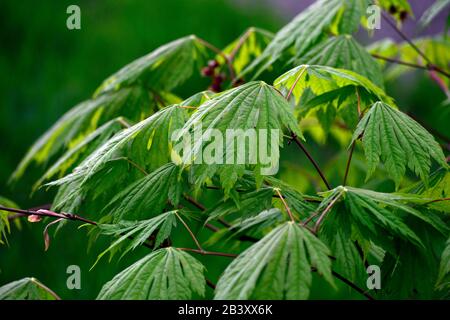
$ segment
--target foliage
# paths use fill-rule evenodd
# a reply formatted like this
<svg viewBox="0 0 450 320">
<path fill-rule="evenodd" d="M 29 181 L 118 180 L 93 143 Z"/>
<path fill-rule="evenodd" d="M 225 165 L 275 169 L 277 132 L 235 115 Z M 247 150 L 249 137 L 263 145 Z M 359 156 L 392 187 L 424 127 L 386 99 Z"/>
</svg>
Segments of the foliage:
<svg viewBox="0 0 450 320">
<path fill-rule="evenodd" d="M 15 281 L 0 287 L 0 300 L 55 300 L 60 298 L 57 295 L 44 285 L 38 280 L 34 278 L 23 278 L 23 279 Z"/>
<path fill-rule="evenodd" d="M 369 298 L 414 298 L 447 297 L 449 269 L 449 171 L 446 156 L 434 133 L 409 116 L 385 91 L 385 61 L 401 56 L 404 66 L 416 63 L 425 56 L 434 63 L 417 66 L 430 74 L 442 89 L 450 58 L 446 53 L 447 39 L 418 39 L 418 48 L 406 43 L 396 48 L 391 42 L 380 42 L 366 49 L 352 35 L 364 24 L 367 0 L 319 0 L 274 35 L 259 28 L 250 28 L 222 50 L 195 36 L 187 36 L 165 45 L 127 65 L 103 81 L 91 98 L 70 110 L 32 146 L 11 177 L 16 182 L 33 162 L 43 165 L 45 170 L 36 185 L 58 188 L 52 207 L 52 211 L 25 212 L 24 214 L 46 214 L 59 219 L 82 221 L 91 225 L 91 241 L 95 242 L 100 234 L 116 238 L 98 257 L 94 265 L 106 254 L 122 253 L 121 257 L 139 247 L 146 247 L 149 253 L 105 283 L 97 299 L 186 299 L 202 297 L 220 299 L 308 299 L 319 285 L 325 292 L 334 292 L 344 285 Z M 330 143 L 324 146 L 329 157 L 346 159 L 346 167 L 330 158 L 332 170 L 323 171 L 306 146 L 312 138 L 304 129 L 309 121 L 317 123 L 326 134 L 350 148 L 340 148 Z M 274 172 L 265 175 L 266 166 L 277 167 L 294 143 L 308 158 L 317 172 L 299 168 L 299 172 L 307 172 L 301 183 L 291 183 L 301 175 L 293 171 L 290 184 Z M 1 287 L 0 297 L 19 298 L 49 298 L 48 293 L 31 278 Z M 244 143 L 242 151 L 234 140 L 212 150 L 210 141 L 230 131 L 280 132 L 274 139 L 263 140 L 260 136 L 247 144 L 245 134 L 234 137 Z M 368 264 L 381 265 L 387 285 L 380 290 L 367 292 L 364 288 Z M 175 90 L 200 72 L 213 80 L 210 88 L 199 87 L 185 101 Z M 210 256 L 235 259 L 222 269 L 219 277 L 209 273 Z M 273 149 L 270 164 L 263 162 L 259 154 L 252 163 L 252 143 Z M 411 12 L 407 1 L 380 1 L 385 9 L 396 6 L 405 12 Z M 405 275 L 413 277 L 414 270 L 429 270 L 427 278 L 403 284 Z M 9 218 L 1 213 L 0 228 L 2 238 L 9 230 Z M 240 150 L 245 161 L 228 161 L 227 154 L 236 155 Z M 437 4 L 423 20 L 428 22 L 440 8 Z M 202 160 L 206 151 L 214 155 L 214 164 Z M 185 139 L 194 141 L 189 148 L 179 147 Z M 322 190 L 315 178 L 316 173 L 328 190 Z M 77 215 L 88 212 L 90 221 Z M 214 289 L 214 293 L 206 292 L 206 283 Z M 205 256 L 201 261 L 194 258 L 194 254 Z M 1 206 L 15 207 L 0 200 Z M 356 169 L 365 173 L 365 180 Z M 375 59 L 383 54 L 381 63 Z"/>
</svg>

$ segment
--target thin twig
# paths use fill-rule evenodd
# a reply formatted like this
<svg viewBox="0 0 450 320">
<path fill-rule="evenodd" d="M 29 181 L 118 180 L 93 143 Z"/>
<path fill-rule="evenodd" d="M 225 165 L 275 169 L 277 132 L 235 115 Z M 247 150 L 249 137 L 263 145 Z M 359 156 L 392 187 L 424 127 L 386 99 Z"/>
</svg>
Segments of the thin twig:
<svg viewBox="0 0 450 320">
<path fill-rule="evenodd" d="M 176 217 L 179 219 L 189 233 L 191 237 L 194 241 L 196 245 L 200 251 L 204 251 L 198 240 L 190 228 L 177 212 L 175 212 Z"/>
<path fill-rule="evenodd" d="M 431 60 L 426 56 L 422 50 L 418 48 L 416 44 L 400 29 L 397 26 L 390 18 L 385 12 L 382 12 L 382 16 L 385 21 L 399 34 L 401 38 L 407 42 L 427 63 L 426 69 L 431 71 L 434 70 L 444 75 L 449 78 L 450 78 L 450 74 L 441 68 L 433 64 Z M 416 66 L 410 65 L 408 66 L 413 67 L 418 67 Z"/>
<path fill-rule="evenodd" d="M 397 26 L 390 18 L 385 12 L 382 12 L 382 16 L 385 21 L 404 39 L 420 56 L 429 64 L 431 64 L 431 62 L 429 58 L 420 50 L 404 32 L 397 27 Z"/>
<path fill-rule="evenodd" d="M 205 211 L 206 209 L 207 208 L 192 197 L 186 194 L 183 194 L 183 197 L 189 202 L 196 207 L 202 211 Z"/>
<path fill-rule="evenodd" d="M 176 248 L 179 250 L 191 252 L 196 253 L 203 255 L 221 256 L 224 257 L 234 258 L 238 256 L 237 254 L 226 253 L 220 252 L 215 252 L 202 250 L 189 248 Z"/>
<path fill-rule="evenodd" d="M 93 221 L 90 220 L 74 214 L 66 213 L 58 213 L 48 210 L 40 209 L 36 211 L 18 209 L 5 207 L 4 206 L 0 206 L 0 211 L 6 211 L 21 214 L 25 216 L 28 216 L 33 215 L 45 217 L 60 218 L 70 220 L 75 220 L 87 223 L 93 225 L 97 225 L 97 222 Z"/>
<path fill-rule="evenodd" d="M 223 57 L 228 67 L 230 75 L 231 82 L 234 82 L 235 80 L 235 74 L 232 62 L 227 54 L 226 54 L 221 50 L 215 46 L 205 40 L 198 37 L 195 38 L 206 47 L 210 49 L 210 50 Z"/>
<path fill-rule="evenodd" d="M 363 295 L 368 299 L 371 300 L 375 300 L 375 298 L 373 297 L 365 291 L 349 280 L 344 277 L 338 273 L 334 271 L 332 271 L 332 275 L 334 276 L 352 288 L 356 291 Z"/>
<path fill-rule="evenodd" d="M 295 219 L 289 207 L 285 201 L 284 197 L 283 197 L 278 188 L 274 188 L 275 191 L 279 196 L 292 222 L 295 222 Z"/>
<path fill-rule="evenodd" d="M 450 198 L 443 198 L 439 199 L 436 199 L 425 203 L 424 205 L 427 205 L 439 202 L 450 201 Z"/>
<path fill-rule="evenodd" d="M 302 150 L 313 165 L 317 171 L 328 190 L 331 190 L 331 186 L 330 185 L 319 166 L 312 156 L 311 155 L 306 149 L 305 147 L 300 141 L 297 136 L 293 133 L 291 133 L 292 137 L 292 138 L 296 143 Z"/>
<path fill-rule="evenodd" d="M 205 277 L 206 283 L 211 289 L 215 290 L 216 286 L 212 281 L 207 278 L 206 279 Z"/>
<path fill-rule="evenodd" d="M 236 55 L 250 35 L 255 30 L 252 28 L 250 28 L 242 35 L 237 44 L 233 49 L 229 56 L 230 61 L 234 61 L 234 59 Z"/>
</svg>

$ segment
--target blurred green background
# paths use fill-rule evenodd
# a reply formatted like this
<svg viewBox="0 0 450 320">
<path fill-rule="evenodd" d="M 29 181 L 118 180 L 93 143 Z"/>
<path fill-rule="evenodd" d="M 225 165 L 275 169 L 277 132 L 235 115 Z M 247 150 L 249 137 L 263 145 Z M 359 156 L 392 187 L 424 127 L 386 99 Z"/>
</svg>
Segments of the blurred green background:
<svg viewBox="0 0 450 320">
<path fill-rule="evenodd" d="M 286 22 L 286 18 L 274 15 L 273 10 L 261 1 L 259 5 L 247 6 L 237 6 L 235 2 L 223 0 L 167 0 L 133 1 L 129 0 L 77 1 L 81 9 L 82 30 L 67 30 L 66 25 L 66 9 L 73 1 L 42 0 L 38 2 L 28 1 L 0 1 L 0 10 L 0 194 L 13 200 L 24 208 L 50 203 L 54 193 L 40 191 L 30 198 L 29 191 L 41 171 L 37 169 L 29 170 L 26 176 L 14 187 L 8 185 L 7 180 L 31 144 L 66 111 L 79 102 L 89 97 L 101 81 L 124 65 L 165 43 L 188 34 L 195 34 L 220 47 L 224 47 L 252 25 L 275 32 Z M 65 299 L 86 299 L 95 298 L 102 285 L 136 258 L 131 256 L 123 261 L 108 263 L 105 258 L 92 272 L 88 271 L 99 251 L 107 245 L 106 238 L 99 241 L 86 259 L 87 236 L 85 231 L 77 229 L 78 224 L 69 224 L 53 240 L 49 250 L 44 253 L 42 236 L 43 224 L 32 224 L 22 223 L 22 232 L 14 228 L 9 238 L 9 246 L 0 247 L 0 285 L 27 276 L 35 276 Z M 388 92 L 398 99 L 400 104 L 443 132 L 448 132 L 448 117 L 441 117 L 440 108 L 434 108 L 432 113 L 430 106 L 437 105 L 445 98 L 438 88 L 421 72 L 410 74 L 403 82 L 387 84 Z M 73 264 L 82 267 L 82 290 L 68 290 L 66 286 L 66 267 Z M 299 183 L 298 176 L 293 176 L 288 173 L 289 166 L 284 166 L 283 178 L 294 185 Z M 293 154 L 287 157 L 293 159 L 296 168 L 309 166 L 306 161 Z M 319 151 L 312 145 L 314 155 L 324 158 L 330 157 L 330 151 Z M 228 261 L 214 258 L 218 267 L 210 272 L 217 273 Z M 144 249 L 136 249 L 135 256 L 142 256 Z M 186 97 L 193 92 L 184 92 Z"/>
</svg>

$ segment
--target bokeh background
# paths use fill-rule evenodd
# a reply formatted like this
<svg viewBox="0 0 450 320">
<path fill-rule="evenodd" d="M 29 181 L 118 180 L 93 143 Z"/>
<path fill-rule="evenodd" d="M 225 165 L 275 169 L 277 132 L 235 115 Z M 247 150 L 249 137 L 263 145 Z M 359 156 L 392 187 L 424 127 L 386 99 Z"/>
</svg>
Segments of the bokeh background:
<svg viewBox="0 0 450 320">
<path fill-rule="evenodd" d="M 248 27 L 255 26 L 275 32 L 312 1 L 276 0 L 168 0 L 134 1 L 130 0 L 74 1 L 59 0 L 23 1 L 1 0 L 0 5 L 0 195 L 10 198 L 26 209 L 51 202 L 53 192 L 39 191 L 30 198 L 29 191 L 41 171 L 37 168 L 29 170 L 26 176 L 14 187 L 7 184 L 9 176 L 32 143 L 66 111 L 79 102 L 89 97 L 101 81 L 124 65 L 165 43 L 188 34 L 196 34 L 219 47 L 224 47 L 236 38 Z M 57 235 L 48 251 L 44 253 L 42 235 L 43 225 L 22 223 L 21 232 L 14 227 L 9 239 L 9 246 L 0 247 L 0 285 L 27 276 L 35 276 L 57 292 L 61 297 L 71 299 L 94 299 L 102 285 L 129 263 L 114 260 L 111 264 L 103 260 L 92 272 L 88 271 L 100 249 L 105 248 L 106 242 L 101 241 L 91 249 L 94 253 L 86 255 L 87 239 L 85 231 L 77 229 L 77 225 L 69 225 Z M 439 105 L 445 96 L 424 72 L 412 72 L 398 81 L 386 85 L 388 92 L 407 110 L 421 118 L 426 123 L 449 135 L 448 118 L 440 117 L 433 105 Z M 72 264 L 79 265 L 82 270 L 82 290 L 68 290 L 66 286 L 66 267 Z M 444 30 L 445 16 L 439 18 L 427 29 L 419 32 L 415 27 L 415 23 L 412 18 L 405 24 L 406 32 L 411 35 L 432 34 Z M 72 3 L 81 7 L 81 30 L 67 30 L 66 25 L 66 9 Z M 397 37 L 386 25 L 370 39 L 364 33 L 359 36 L 364 44 L 383 37 Z M 433 1 L 411 1 L 415 16 L 419 17 Z M 330 157 L 328 153 L 318 148 L 312 148 L 319 158 Z M 297 178 L 284 173 L 286 180 L 295 184 Z M 295 157 L 295 166 L 300 167 L 307 162 Z M 142 255 L 138 248 L 136 255 Z M 184 92 L 187 97 L 192 92 Z"/>
</svg>

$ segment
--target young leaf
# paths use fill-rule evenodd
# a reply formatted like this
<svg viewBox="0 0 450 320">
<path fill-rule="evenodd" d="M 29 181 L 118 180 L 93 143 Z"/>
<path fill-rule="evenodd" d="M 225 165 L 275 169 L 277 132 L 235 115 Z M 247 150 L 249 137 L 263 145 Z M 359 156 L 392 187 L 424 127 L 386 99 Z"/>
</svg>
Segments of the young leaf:
<svg viewBox="0 0 450 320">
<path fill-rule="evenodd" d="M 310 101 L 307 103 L 312 104 L 309 108 L 327 104 L 336 100 L 339 101 L 341 96 L 345 98 L 348 94 L 348 90 L 344 90 L 349 87 L 357 88 L 362 100 L 375 102 L 380 100 L 393 103 L 392 99 L 386 95 L 384 91 L 369 80 L 363 76 L 351 71 L 342 69 L 336 69 L 331 67 L 315 65 L 301 65 L 290 70 L 275 80 L 274 86 L 287 93 L 291 90 L 297 104 L 298 104 L 303 95 L 308 94 L 314 96 L 315 102 Z M 356 94 L 355 89 L 351 92 Z"/>
<path fill-rule="evenodd" d="M 226 47 L 223 51 L 223 53 L 233 56 L 233 63 L 232 63 L 234 71 L 239 75 L 245 67 L 246 67 L 256 58 L 261 54 L 273 38 L 273 34 L 270 32 L 259 28 L 251 27 L 244 32 L 241 36 Z M 225 63 L 224 58 L 219 54 L 216 59 L 223 64 Z"/>
<path fill-rule="evenodd" d="M 119 245 L 126 241 L 128 245 L 120 257 L 122 257 L 128 252 L 133 250 L 147 241 L 152 236 L 156 236 L 156 240 L 153 248 L 158 248 L 161 243 L 169 237 L 173 226 L 176 226 L 176 218 L 175 211 L 170 211 L 147 220 L 137 221 L 120 221 L 116 224 L 99 224 L 100 232 L 105 235 L 119 236 L 119 238 L 115 241 L 105 250 L 99 255 L 93 267 L 97 264 L 97 263 L 107 252 L 111 252 Z"/>
<path fill-rule="evenodd" d="M 304 55 L 295 60 L 294 64 L 324 65 L 325 66 L 350 70 L 363 76 L 370 80 L 380 88 L 384 88 L 382 72 L 380 67 L 372 56 L 350 35 L 339 35 L 341 36 L 332 37 L 325 41 L 315 46 Z"/>
<path fill-rule="evenodd" d="M 330 253 L 328 248 L 317 238 L 305 229 L 292 222 L 288 222 L 277 227 L 262 239 L 242 253 L 228 266 L 219 280 L 216 289 L 215 299 L 307 299 L 312 281 L 312 274 L 311 267 L 315 267 L 318 271 L 329 283 L 333 284 L 331 272 L 331 262 L 328 256 Z"/>
<path fill-rule="evenodd" d="M 177 249 L 169 247 L 152 252 L 115 276 L 114 278 L 104 285 L 97 298 L 101 300 L 182 300 L 191 299 L 193 292 L 203 297 L 205 293 L 205 279 L 203 275 L 204 267 L 200 262 L 188 254 Z"/>
<path fill-rule="evenodd" d="M 431 165 L 432 158 L 440 165 L 444 167 L 447 166 L 443 152 L 439 145 L 435 140 L 434 137 L 415 121 L 402 112 L 391 107 L 385 103 L 381 102 L 376 102 L 361 120 L 353 136 L 352 143 L 362 135 L 362 140 L 369 168 L 368 167 L 367 178 L 371 177 L 381 159 L 384 163 L 387 171 L 398 186 L 405 174 L 406 166 L 423 180 L 427 180 Z"/>
<path fill-rule="evenodd" d="M 51 290 L 36 279 L 34 278 L 23 278 L 23 279 L 12 282 L 0 287 L 0 300 L 60 300 L 60 298 Z"/>
</svg>

